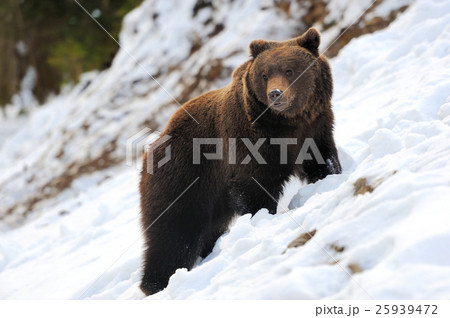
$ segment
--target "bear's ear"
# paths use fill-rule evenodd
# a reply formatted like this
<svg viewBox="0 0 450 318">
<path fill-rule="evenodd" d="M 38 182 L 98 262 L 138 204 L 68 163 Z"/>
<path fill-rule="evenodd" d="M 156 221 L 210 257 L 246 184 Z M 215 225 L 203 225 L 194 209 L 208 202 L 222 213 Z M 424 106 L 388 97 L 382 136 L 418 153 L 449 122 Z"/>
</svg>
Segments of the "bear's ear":
<svg viewBox="0 0 450 318">
<path fill-rule="evenodd" d="M 270 48 L 270 44 L 268 41 L 262 40 L 256 40 L 252 41 L 249 47 L 250 49 L 250 53 L 253 58 L 256 58 L 257 55 Z"/>
<path fill-rule="evenodd" d="M 299 36 L 296 40 L 298 45 L 308 50 L 315 55 L 318 56 L 319 54 L 318 48 L 320 44 L 320 32 L 315 28 L 309 28 L 303 35 Z"/>
</svg>

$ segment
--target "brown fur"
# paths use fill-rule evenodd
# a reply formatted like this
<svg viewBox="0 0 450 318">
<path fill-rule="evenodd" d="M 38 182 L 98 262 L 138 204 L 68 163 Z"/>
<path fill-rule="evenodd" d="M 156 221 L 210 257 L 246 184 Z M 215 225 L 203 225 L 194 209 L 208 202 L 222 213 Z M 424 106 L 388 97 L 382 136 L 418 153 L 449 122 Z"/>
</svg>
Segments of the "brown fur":
<svg viewBox="0 0 450 318">
<path fill-rule="evenodd" d="M 270 213 L 275 213 L 283 184 L 294 174 L 312 183 L 332 173 L 340 173 L 340 166 L 333 138 L 333 114 L 331 108 L 332 80 L 329 66 L 325 59 L 318 56 L 319 34 L 317 30 L 311 29 L 298 38 L 283 42 L 253 41 L 250 46 L 252 58 L 234 71 L 231 83 L 220 89 L 206 93 L 185 103 L 172 117 L 163 134 L 172 136 L 166 145 L 152 149 L 155 163 L 165 157 L 165 146 L 171 146 L 172 159 L 160 168 L 155 167 L 153 175 L 147 173 L 146 156 L 140 186 L 143 229 L 147 229 L 145 235 L 144 276 L 140 288 L 147 294 L 155 293 L 166 286 L 169 278 L 177 268 L 192 268 L 198 256 L 207 256 L 211 251 L 218 237 L 225 232 L 231 219 L 236 214 L 255 213 L 262 208 L 267 208 Z M 287 163 L 280 165 L 280 145 L 270 145 L 268 140 L 259 148 L 259 152 L 268 164 L 258 164 L 254 158 L 247 164 L 240 164 L 249 153 L 245 145 L 239 138 L 248 138 L 254 145 L 259 138 L 298 138 L 297 145 L 288 145 Z M 193 164 L 193 138 L 224 138 L 224 160 L 207 160 L 202 155 L 201 164 Z M 313 138 L 323 157 L 329 164 L 319 164 L 313 159 L 297 165 L 295 161 L 305 138 Z M 278 108 L 272 107 L 266 111 L 271 102 L 267 93 L 276 88 L 284 92 L 281 99 L 284 104 Z M 228 142 L 228 138 L 238 138 L 236 144 L 236 164 L 230 164 L 228 160 L 231 151 Z M 214 153 L 217 149 L 212 145 L 203 145 L 201 153 Z M 185 111 L 190 113 L 200 124 L 195 123 Z M 287 89 L 302 72 L 305 72 L 291 87 Z M 287 68 L 294 73 L 287 77 Z M 271 194 L 266 193 L 255 180 Z"/>
</svg>

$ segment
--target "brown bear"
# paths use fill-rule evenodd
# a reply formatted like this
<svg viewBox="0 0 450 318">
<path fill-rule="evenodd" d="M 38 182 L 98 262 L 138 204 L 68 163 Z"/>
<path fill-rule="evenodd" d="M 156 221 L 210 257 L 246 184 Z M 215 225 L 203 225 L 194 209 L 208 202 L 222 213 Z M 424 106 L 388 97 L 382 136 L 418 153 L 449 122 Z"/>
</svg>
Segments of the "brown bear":
<svg viewBox="0 0 450 318">
<path fill-rule="evenodd" d="M 144 274 L 141 285 L 142 290 L 147 296 L 165 288 L 171 275 L 179 268 L 191 269 L 199 256 L 206 257 L 211 251 L 216 241 L 226 230 L 233 216 L 248 213 L 254 214 L 262 208 L 267 208 L 271 214 L 276 213 L 277 202 L 282 192 L 283 185 L 293 174 L 309 182 L 314 182 L 331 174 L 340 173 L 341 169 L 333 137 L 333 113 L 331 108 L 332 78 L 329 64 L 318 52 L 320 33 L 312 27 L 300 37 L 283 42 L 256 40 L 250 44 L 251 59 L 233 71 L 231 83 L 224 87 L 204 94 L 187 102 L 172 116 L 166 129 L 145 155 L 140 187 L 142 224 L 145 234 Z M 302 146 L 306 140 L 313 141 L 311 149 L 316 157 L 304 153 Z M 172 156 L 167 162 L 168 148 Z M 299 154 L 303 153 L 305 158 L 299 161 Z"/>
</svg>

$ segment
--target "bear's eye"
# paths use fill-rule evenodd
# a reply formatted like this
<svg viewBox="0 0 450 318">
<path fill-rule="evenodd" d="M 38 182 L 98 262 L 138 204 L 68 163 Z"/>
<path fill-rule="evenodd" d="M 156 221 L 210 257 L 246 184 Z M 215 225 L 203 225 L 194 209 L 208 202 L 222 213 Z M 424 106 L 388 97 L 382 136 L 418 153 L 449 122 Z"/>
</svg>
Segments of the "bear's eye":
<svg viewBox="0 0 450 318">
<path fill-rule="evenodd" d="M 264 80 L 267 80 L 267 75 L 263 74 L 262 77 Z"/>
<path fill-rule="evenodd" d="M 290 69 L 288 69 L 288 71 L 287 69 L 285 73 L 287 77 L 291 77 L 293 75 L 293 71 Z"/>
</svg>

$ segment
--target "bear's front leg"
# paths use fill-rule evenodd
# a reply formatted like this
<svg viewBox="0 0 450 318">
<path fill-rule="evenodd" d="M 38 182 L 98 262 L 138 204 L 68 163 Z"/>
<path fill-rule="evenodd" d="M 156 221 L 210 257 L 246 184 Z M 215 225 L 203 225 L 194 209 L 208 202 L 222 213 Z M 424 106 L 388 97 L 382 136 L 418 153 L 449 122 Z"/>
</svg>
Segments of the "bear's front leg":
<svg viewBox="0 0 450 318">
<path fill-rule="evenodd" d="M 264 208 L 268 209 L 270 214 L 276 214 L 278 202 L 282 187 L 282 182 L 274 182 L 275 186 L 256 175 L 255 177 L 246 179 L 234 179 L 230 181 L 228 188 L 228 200 L 230 207 L 236 214 L 241 215 L 249 213 L 253 215 L 257 213 L 260 209 Z"/>
<path fill-rule="evenodd" d="M 321 156 L 315 156 L 313 151 L 312 160 L 305 160 L 302 165 L 303 175 L 307 175 L 306 176 L 308 183 L 313 183 L 331 174 L 340 174 L 342 170 L 339 160 L 337 150 L 334 141 L 331 129 L 323 131 L 318 137 L 313 138 L 315 144 Z"/>
</svg>

